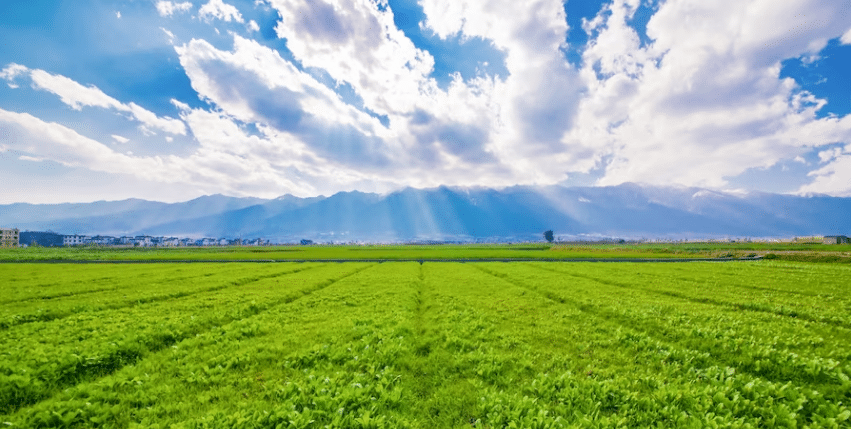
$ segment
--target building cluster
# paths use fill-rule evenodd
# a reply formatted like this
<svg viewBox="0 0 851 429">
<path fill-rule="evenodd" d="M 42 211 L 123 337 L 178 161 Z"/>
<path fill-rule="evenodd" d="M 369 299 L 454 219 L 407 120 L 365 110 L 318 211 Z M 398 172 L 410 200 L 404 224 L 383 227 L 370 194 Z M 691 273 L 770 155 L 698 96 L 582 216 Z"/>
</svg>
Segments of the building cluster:
<svg viewBox="0 0 851 429">
<path fill-rule="evenodd" d="M 0 248 L 13 247 L 17 247 L 19 244 L 19 237 L 20 231 L 17 229 L 0 229 Z"/>
<path fill-rule="evenodd" d="M 52 232 L 21 232 L 17 229 L 0 229 L 0 247 L 21 247 L 36 246 L 49 247 L 82 246 L 138 247 L 178 247 L 201 246 L 264 246 L 272 244 L 267 240 L 257 238 L 253 239 L 203 238 L 199 239 L 142 235 L 144 236 L 127 236 L 117 237 L 97 235 L 93 236 L 76 234 L 68 235 L 59 234 Z"/>
<path fill-rule="evenodd" d="M 259 246 L 270 245 L 269 241 L 258 238 L 246 240 L 238 238 L 237 239 L 217 238 L 204 238 L 198 239 L 156 236 L 129 236 L 115 237 L 109 236 L 63 235 L 63 246 L 83 246 L 87 245 L 106 246 L 139 247 L 178 247 L 201 246 Z"/>
</svg>

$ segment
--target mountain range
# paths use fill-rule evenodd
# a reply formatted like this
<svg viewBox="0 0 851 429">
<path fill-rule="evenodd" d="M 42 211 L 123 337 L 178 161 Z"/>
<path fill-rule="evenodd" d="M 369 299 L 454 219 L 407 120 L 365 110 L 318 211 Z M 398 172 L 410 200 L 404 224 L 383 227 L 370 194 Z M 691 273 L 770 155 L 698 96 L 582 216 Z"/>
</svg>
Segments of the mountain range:
<svg viewBox="0 0 851 429">
<path fill-rule="evenodd" d="M 262 238 L 282 243 L 308 239 L 327 242 L 436 240 L 441 241 L 521 241 L 541 239 L 543 231 L 551 229 L 562 239 L 635 238 L 667 238 L 780 237 L 851 234 L 851 198 L 833 197 L 821 195 L 803 196 L 754 192 L 728 193 L 696 188 L 655 187 L 633 184 L 609 187 L 517 186 L 502 189 L 441 187 L 428 189 L 407 188 L 383 195 L 353 191 L 326 196 L 303 198 L 287 195 L 274 199 L 244 198 L 213 195 L 178 203 L 167 203 L 134 199 L 85 203 L 41 204 L 18 203 L 0 206 L 0 226 L 32 231 L 52 231 L 64 234 L 139 235 L 192 237 Z"/>
</svg>

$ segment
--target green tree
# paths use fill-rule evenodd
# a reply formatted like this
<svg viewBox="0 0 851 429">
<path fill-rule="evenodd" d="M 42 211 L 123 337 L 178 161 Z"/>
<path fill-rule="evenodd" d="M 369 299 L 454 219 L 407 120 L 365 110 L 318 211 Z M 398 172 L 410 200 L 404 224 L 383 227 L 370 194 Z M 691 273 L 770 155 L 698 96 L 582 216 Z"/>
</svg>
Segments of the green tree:
<svg viewBox="0 0 851 429">
<path fill-rule="evenodd" d="M 546 240 L 551 243 L 554 241 L 554 234 L 552 230 L 548 230 L 544 232 L 543 235 Z"/>
</svg>

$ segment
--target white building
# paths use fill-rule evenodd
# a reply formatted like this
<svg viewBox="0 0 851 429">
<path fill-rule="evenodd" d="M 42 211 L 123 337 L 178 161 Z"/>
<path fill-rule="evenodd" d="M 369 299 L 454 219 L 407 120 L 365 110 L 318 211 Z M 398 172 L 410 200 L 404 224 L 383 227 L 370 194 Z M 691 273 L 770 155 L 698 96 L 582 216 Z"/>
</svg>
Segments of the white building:
<svg viewBox="0 0 851 429">
<path fill-rule="evenodd" d="M 20 236 L 19 233 L 20 233 L 19 229 L 15 228 L 16 229 L 0 229 L 0 247 L 18 247 L 19 245 Z"/>
<path fill-rule="evenodd" d="M 176 247 L 180 245 L 180 241 L 178 238 L 172 237 L 168 237 L 170 238 L 163 238 L 160 243 L 160 246 L 167 247 Z"/>
<path fill-rule="evenodd" d="M 95 236 L 90 239 L 90 243 L 92 244 L 103 245 L 111 245 L 115 244 L 116 240 L 116 238 L 115 237 L 107 236 Z"/>
<path fill-rule="evenodd" d="M 90 241 L 91 237 L 82 235 L 78 235 L 63 235 L 63 246 L 72 246 L 88 244 Z"/>
</svg>

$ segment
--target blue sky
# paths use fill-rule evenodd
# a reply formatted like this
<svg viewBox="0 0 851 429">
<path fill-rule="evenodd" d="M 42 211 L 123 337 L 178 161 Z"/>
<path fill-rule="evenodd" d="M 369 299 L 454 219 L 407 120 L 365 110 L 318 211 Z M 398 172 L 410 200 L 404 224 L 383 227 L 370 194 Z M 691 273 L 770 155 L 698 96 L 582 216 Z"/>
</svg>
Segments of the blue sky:
<svg viewBox="0 0 851 429">
<path fill-rule="evenodd" d="M 409 186 L 509 186 L 518 184 L 613 185 L 628 182 L 667 186 L 692 186 L 723 190 L 851 196 L 851 1 L 715 0 L 510 1 L 504 0 L 78 0 L 11 0 L 0 3 L 0 180 L 5 184 L 0 203 L 86 201 L 134 197 L 175 202 L 213 193 L 241 196 L 316 195 L 348 190 L 386 192 Z"/>
</svg>

